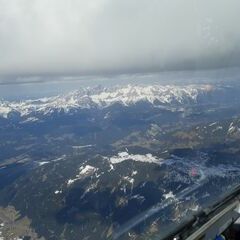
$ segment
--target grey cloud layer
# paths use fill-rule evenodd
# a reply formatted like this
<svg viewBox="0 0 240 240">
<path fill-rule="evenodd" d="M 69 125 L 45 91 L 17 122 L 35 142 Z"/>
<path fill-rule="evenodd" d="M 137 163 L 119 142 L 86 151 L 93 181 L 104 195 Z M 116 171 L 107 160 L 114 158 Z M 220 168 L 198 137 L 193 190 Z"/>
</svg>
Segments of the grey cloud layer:
<svg viewBox="0 0 240 240">
<path fill-rule="evenodd" d="M 7 76 L 13 75 L 72 74 L 155 71 L 172 68 L 201 68 L 239 65 L 240 55 L 240 33 L 239 28 L 240 16 L 239 12 L 240 6 L 240 0 L 96 0 L 0 0 L 0 74 Z"/>
</svg>

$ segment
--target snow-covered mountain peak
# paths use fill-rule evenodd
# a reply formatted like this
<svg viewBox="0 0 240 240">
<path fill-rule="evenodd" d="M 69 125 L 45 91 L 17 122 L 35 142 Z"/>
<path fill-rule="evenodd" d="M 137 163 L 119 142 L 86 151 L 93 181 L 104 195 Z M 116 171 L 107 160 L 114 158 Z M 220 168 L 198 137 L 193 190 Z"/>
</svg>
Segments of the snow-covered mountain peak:
<svg viewBox="0 0 240 240">
<path fill-rule="evenodd" d="M 27 116 L 31 114 L 41 114 L 46 115 L 58 111 L 65 111 L 63 112 L 75 111 L 79 109 L 102 108 L 108 107 L 116 103 L 128 106 L 142 101 L 154 104 L 181 104 L 196 103 L 199 96 L 210 93 L 214 88 L 209 85 L 190 85 L 186 86 L 166 85 L 128 85 L 124 86 L 121 86 L 109 88 L 98 87 L 94 88 L 84 88 L 65 94 L 47 98 L 43 98 L 35 100 L 28 100 L 17 102 L 0 101 L 0 116 L 7 118 L 11 112 L 17 113 L 21 116 Z"/>
</svg>

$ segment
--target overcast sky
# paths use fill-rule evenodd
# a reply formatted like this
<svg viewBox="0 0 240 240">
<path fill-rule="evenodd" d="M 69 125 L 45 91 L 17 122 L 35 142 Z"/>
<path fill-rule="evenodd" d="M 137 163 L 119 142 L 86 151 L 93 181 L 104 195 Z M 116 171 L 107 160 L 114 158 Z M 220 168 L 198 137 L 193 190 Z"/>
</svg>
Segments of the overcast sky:
<svg viewBox="0 0 240 240">
<path fill-rule="evenodd" d="M 21 76 L 31 76 L 71 75 L 148 72 L 175 69 L 214 68 L 230 66 L 240 66 L 240 13 L 240 0 L 234 0 L 0 0 L 0 80 L 6 82 Z"/>
</svg>

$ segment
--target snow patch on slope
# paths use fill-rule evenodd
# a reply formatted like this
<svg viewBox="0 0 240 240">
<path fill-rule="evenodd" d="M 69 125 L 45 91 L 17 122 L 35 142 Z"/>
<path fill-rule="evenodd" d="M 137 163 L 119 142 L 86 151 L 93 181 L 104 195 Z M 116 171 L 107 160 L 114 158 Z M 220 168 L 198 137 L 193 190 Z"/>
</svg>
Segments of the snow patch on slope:
<svg viewBox="0 0 240 240">
<path fill-rule="evenodd" d="M 76 178 L 70 179 L 67 181 L 67 185 L 69 186 L 71 185 L 78 180 L 83 179 L 87 177 L 92 176 L 98 169 L 92 166 L 88 165 L 84 166 L 83 168 L 83 166 L 79 168 L 79 174 L 78 174 L 74 177 Z"/>
<path fill-rule="evenodd" d="M 109 158 L 108 159 L 111 164 L 115 164 L 120 163 L 124 161 L 129 160 L 140 162 L 145 162 L 152 163 L 161 164 L 161 163 L 163 159 L 158 158 L 149 153 L 144 155 L 138 154 L 131 154 L 127 152 L 121 152 L 116 155 Z"/>
<path fill-rule="evenodd" d="M 169 193 L 163 194 L 163 197 L 166 199 L 173 198 L 171 199 L 176 199 L 176 197 L 171 190 Z"/>
</svg>

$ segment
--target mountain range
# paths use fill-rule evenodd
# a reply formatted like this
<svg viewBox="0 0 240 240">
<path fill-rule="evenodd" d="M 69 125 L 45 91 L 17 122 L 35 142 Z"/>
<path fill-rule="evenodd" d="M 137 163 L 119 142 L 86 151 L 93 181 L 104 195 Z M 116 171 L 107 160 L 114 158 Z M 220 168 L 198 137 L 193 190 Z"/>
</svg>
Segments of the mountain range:
<svg viewBox="0 0 240 240">
<path fill-rule="evenodd" d="M 165 85 L 129 85 L 125 86 L 122 86 L 110 88 L 99 87 L 91 88 L 84 88 L 65 94 L 52 97 L 14 102 L 4 101 L 5 100 L 0 101 L 0 117 L 7 118 L 13 113 L 17 114 L 22 117 L 30 116 L 32 114 L 39 114 L 48 115 L 54 112 L 63 112 L 67 113 L 81 109 L 100 108 L 106 108 L 115 104 L 120 104 L 124 106 L 128 106 L 136 104 L 140 102 L 146 102 L 155 105 L 180 105 L 197 103 L 203 101 L 208 96 L 210 97 L 216 89 L 211 85 L 191 85 L 185 86 Z"/>
</svg>

